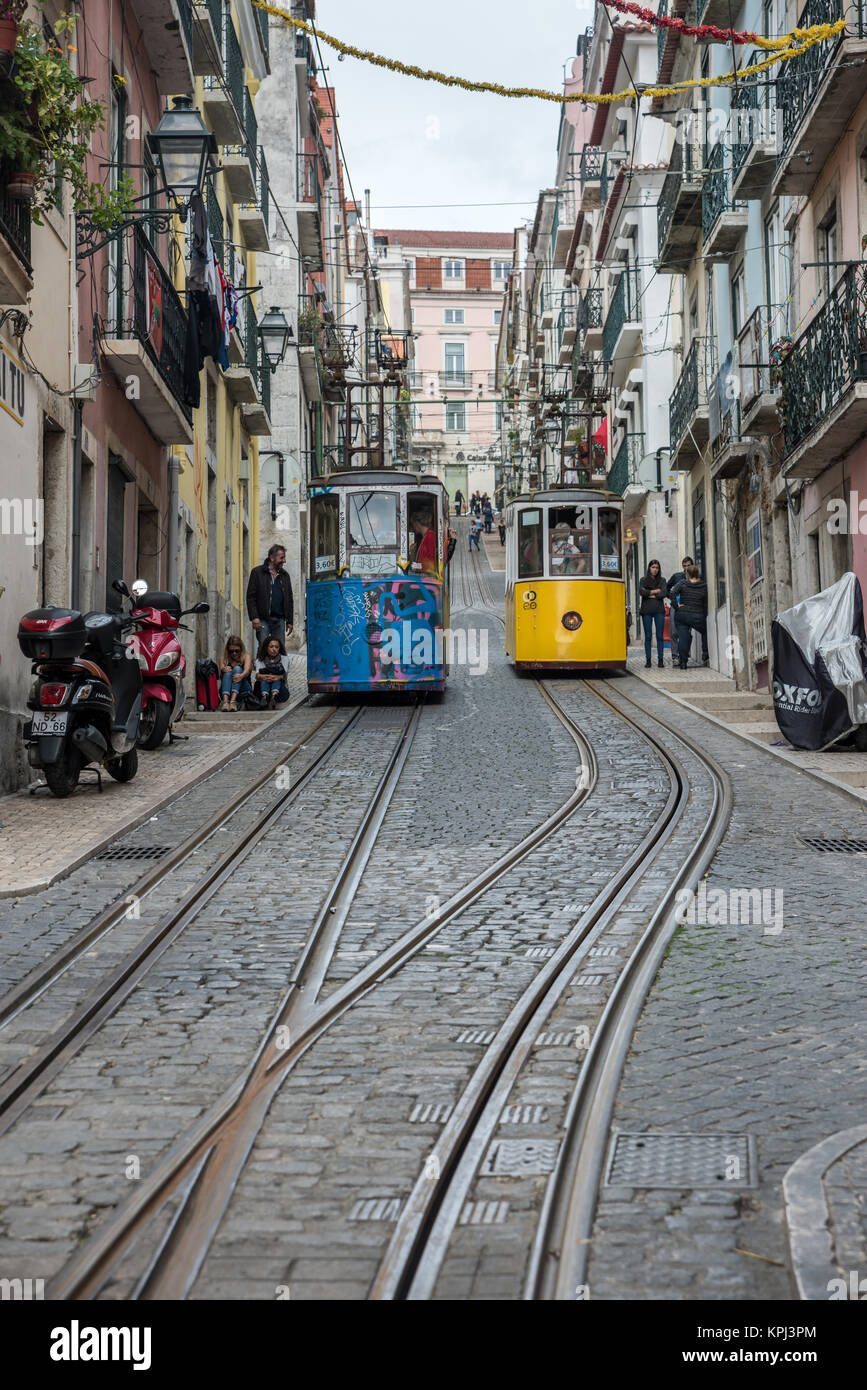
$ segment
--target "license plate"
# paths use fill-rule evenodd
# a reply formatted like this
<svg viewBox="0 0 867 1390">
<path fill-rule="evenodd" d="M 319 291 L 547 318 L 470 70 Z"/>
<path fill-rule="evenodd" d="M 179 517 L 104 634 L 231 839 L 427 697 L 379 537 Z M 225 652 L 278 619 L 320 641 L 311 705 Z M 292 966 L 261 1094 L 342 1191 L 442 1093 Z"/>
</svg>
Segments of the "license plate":
<svg viewBox="0 0 867 1390">
<path fill-rule="evenodd" d="M 32 736 L 58 736 L 66 733 L 69 715 L 68 711 L 54 713 L 40 712 L 34 713 L 32 724 Z"/>
</svg>

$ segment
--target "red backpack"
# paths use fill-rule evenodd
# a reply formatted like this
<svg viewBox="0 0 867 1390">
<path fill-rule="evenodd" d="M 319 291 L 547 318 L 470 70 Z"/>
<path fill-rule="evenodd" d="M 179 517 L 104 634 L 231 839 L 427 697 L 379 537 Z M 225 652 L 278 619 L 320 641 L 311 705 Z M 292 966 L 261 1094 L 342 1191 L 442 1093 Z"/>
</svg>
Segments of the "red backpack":
<svg viewBox="0 0 867 1390">
<path fill-rule="evenodd" d="M 219 705 L 219 671 L 215 662 L 210 659 L 201 659 L 196 662 L 196 699 L 198 711 L 216 711 Z"/>
</svg>

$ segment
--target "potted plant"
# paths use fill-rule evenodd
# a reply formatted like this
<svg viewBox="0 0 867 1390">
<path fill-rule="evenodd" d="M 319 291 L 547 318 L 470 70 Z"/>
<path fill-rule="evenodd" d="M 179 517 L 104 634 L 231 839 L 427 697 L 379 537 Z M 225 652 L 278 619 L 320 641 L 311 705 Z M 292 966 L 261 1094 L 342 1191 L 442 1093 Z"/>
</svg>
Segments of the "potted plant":
<svg viewBox="0 0 867 1390">
<path fill-rule="evenodd" d="M 16 48 L 19 26 L 26 9 L 27 0 L 0 0 L 0 54 L 13 54 Z"/>
</svg>

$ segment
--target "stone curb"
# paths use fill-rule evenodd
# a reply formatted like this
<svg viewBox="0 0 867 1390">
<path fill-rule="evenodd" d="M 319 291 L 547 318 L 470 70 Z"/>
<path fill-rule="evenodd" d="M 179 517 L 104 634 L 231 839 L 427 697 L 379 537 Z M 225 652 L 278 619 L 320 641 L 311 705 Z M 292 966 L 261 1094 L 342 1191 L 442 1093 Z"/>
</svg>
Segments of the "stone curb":
<svg viewBox="0 0 867 1390">
<path fill-rule="evenodd" d="M 649 681 L 637 671 L 628 669 L 627 673 L 647 685 L 656 692 L 711 723 L 717 728 L 744 742 L 753 747 L 773 756 L 793 771 L 810 777 L 854 800 L 863 809 L 867 800 L 867 796 L 860 794 L 858 790 L 840 782 L 821 771 L 800 766 L 789 759 L 772 746 L 754 738 L 742 731 L 733 728 L 713 715 L 690 703 L 682 697 L 672 693 Z"/>
<path fill-rule="evenodd" d="M 830 1167 L 854 1147 L 867 1141 L 867 1125 L 862 1125 L 830 1136 L 807 1151 L 786 1172 L 782 1183 L 787 1234 L 791 1263 L 799 1298 L 808 1301 L 828 1301 L 828 1282 L 839 1273 L 833 1262 L 833 1247 L 830 1216 L 823 1186 L 823 1177 Z"/>
</svg>

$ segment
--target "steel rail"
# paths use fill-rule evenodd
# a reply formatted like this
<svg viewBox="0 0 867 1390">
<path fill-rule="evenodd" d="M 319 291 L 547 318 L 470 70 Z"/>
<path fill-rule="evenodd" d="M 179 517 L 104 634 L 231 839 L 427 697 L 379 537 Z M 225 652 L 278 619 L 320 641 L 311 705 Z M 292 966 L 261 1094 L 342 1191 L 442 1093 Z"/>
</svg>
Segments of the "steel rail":
<svg viewBox="0 0 867 1390">
<path fill-rule="evenodd" d="M 671 882 L 613 988 L 596 1029 L 567 1113 L 557 1164 L 549 1180 L 532 1251 L 524 1294 L 525 1299 L 574 1299 L 586 1284 L 592 1228 L 610 1135 L 610 1125 L 630 1043 L 646 999 L 678 924 L 675 906 L 677 894 L 685 888 L 695 890 L 710 865 L 727 830 L 733 806 L 732 780 L 718 762 L 691 738 L 623 693 L 617 692 L 644 719 L 652 719 L 699 759 L 709 776 L 713 790 L 713 803 L 693 848 Z M 595 693 L 615 710 L 618 706 L 594 686 Z M 620 709 L 619 713 L 639 728 L 638 720 Z"/>
<path fill-rule="evenodd" d="M 111 929 L 128 917 L 131 898 L 142 901 L 157 888 L 203 844 L 228 823 L 269 780 L 314 737 L 319 730 L 337 711 L 331 708 L 305 736 L 286 751 L 257 778 L 149 870 L 88 923 L 46 961 L 41 962 L 0 999 L 0 1031 L 51 986 L 89 949 L 103 939 Z"/>
<path fill-rule="evenodd" d="M 451 1237 L 474 1177 L 499 1123 L 506 1100 L 531 1051 L 542 1025 L 590 950 L 670 839 L 686 811 L 690 793 L 688 781 L 676 760 L 643 729 L 639 730 L 653 743 L 671 782 L 668 798 L 655 825 L 592 902 L 552 956 L 516 1002 L 473 1073 L 432 1151 L 436 1179 L 421 1174 L 404 1206 L 371 1290 L 371 1299 L 421 1300 L 430 1297 Z M 544 682 L 538 681 L 541 692 L 564 720 L 575 723 L 559 705 Z"/>
<path fill-rule="evenodd" d="M 363 712 L 359 707 L 295 783 L 280 796 L 255 825 L 246 831 L 223 853 L 206 873 L 99 984 L 29 1058 L 25 1060 L 0 1086 L 0 1135 L 4 1134 L 59 1071 L 80 1049 L 129 995 L 142 978 L 237 868 L 242 856 L 269 832 L 273 824 L 329 760 L 354 728 Z"/>
<path fill-rule="evenodd" d="M 560 828 L 589 795 L 597 784 L 598 770 L 594 753 L 580 731 L 555 711 L 580 751 L 583 763 L 590 770 L 586 786 L 578 787 L 557 810 L 494 863 L 449 899 L 435 916 L 424 918 L 313 1010 L 301 1032 L 285 1047 L 278 1046 L 276 1030 L 284 1021 L 286 1000 L 278 1011 L 253 1064 L 169 1151 L 149 1176 L 142 1180 L 129 1200 L 104 1225 L 52 1281 L 47 1292 L 51 1299 L 77 1299 L 94 1297 L 152 1217 L 187 1178 L 193 1177 L 191 1187 L 207 1182 L 207 1163 L 193 1176 L 217 1141 L 227 1138 L 233 1149 L 228 1162 L 245 1161 L 252 1141 L 245 1111 L 259 1106 L 260 1099 L 267 1091 L 268 1103 L 295 1065 L 336 1020 L 417 952 L 446 925 L 484 895 L 490 887 Z M 185 1224 L 180 1215 L 171 1223 L 181 1233 Z M 150 1272 L 141 1292 L 150 1284 Z M 215 1226 L 206 1233 L 212 1240 Z"/>
</svg>

